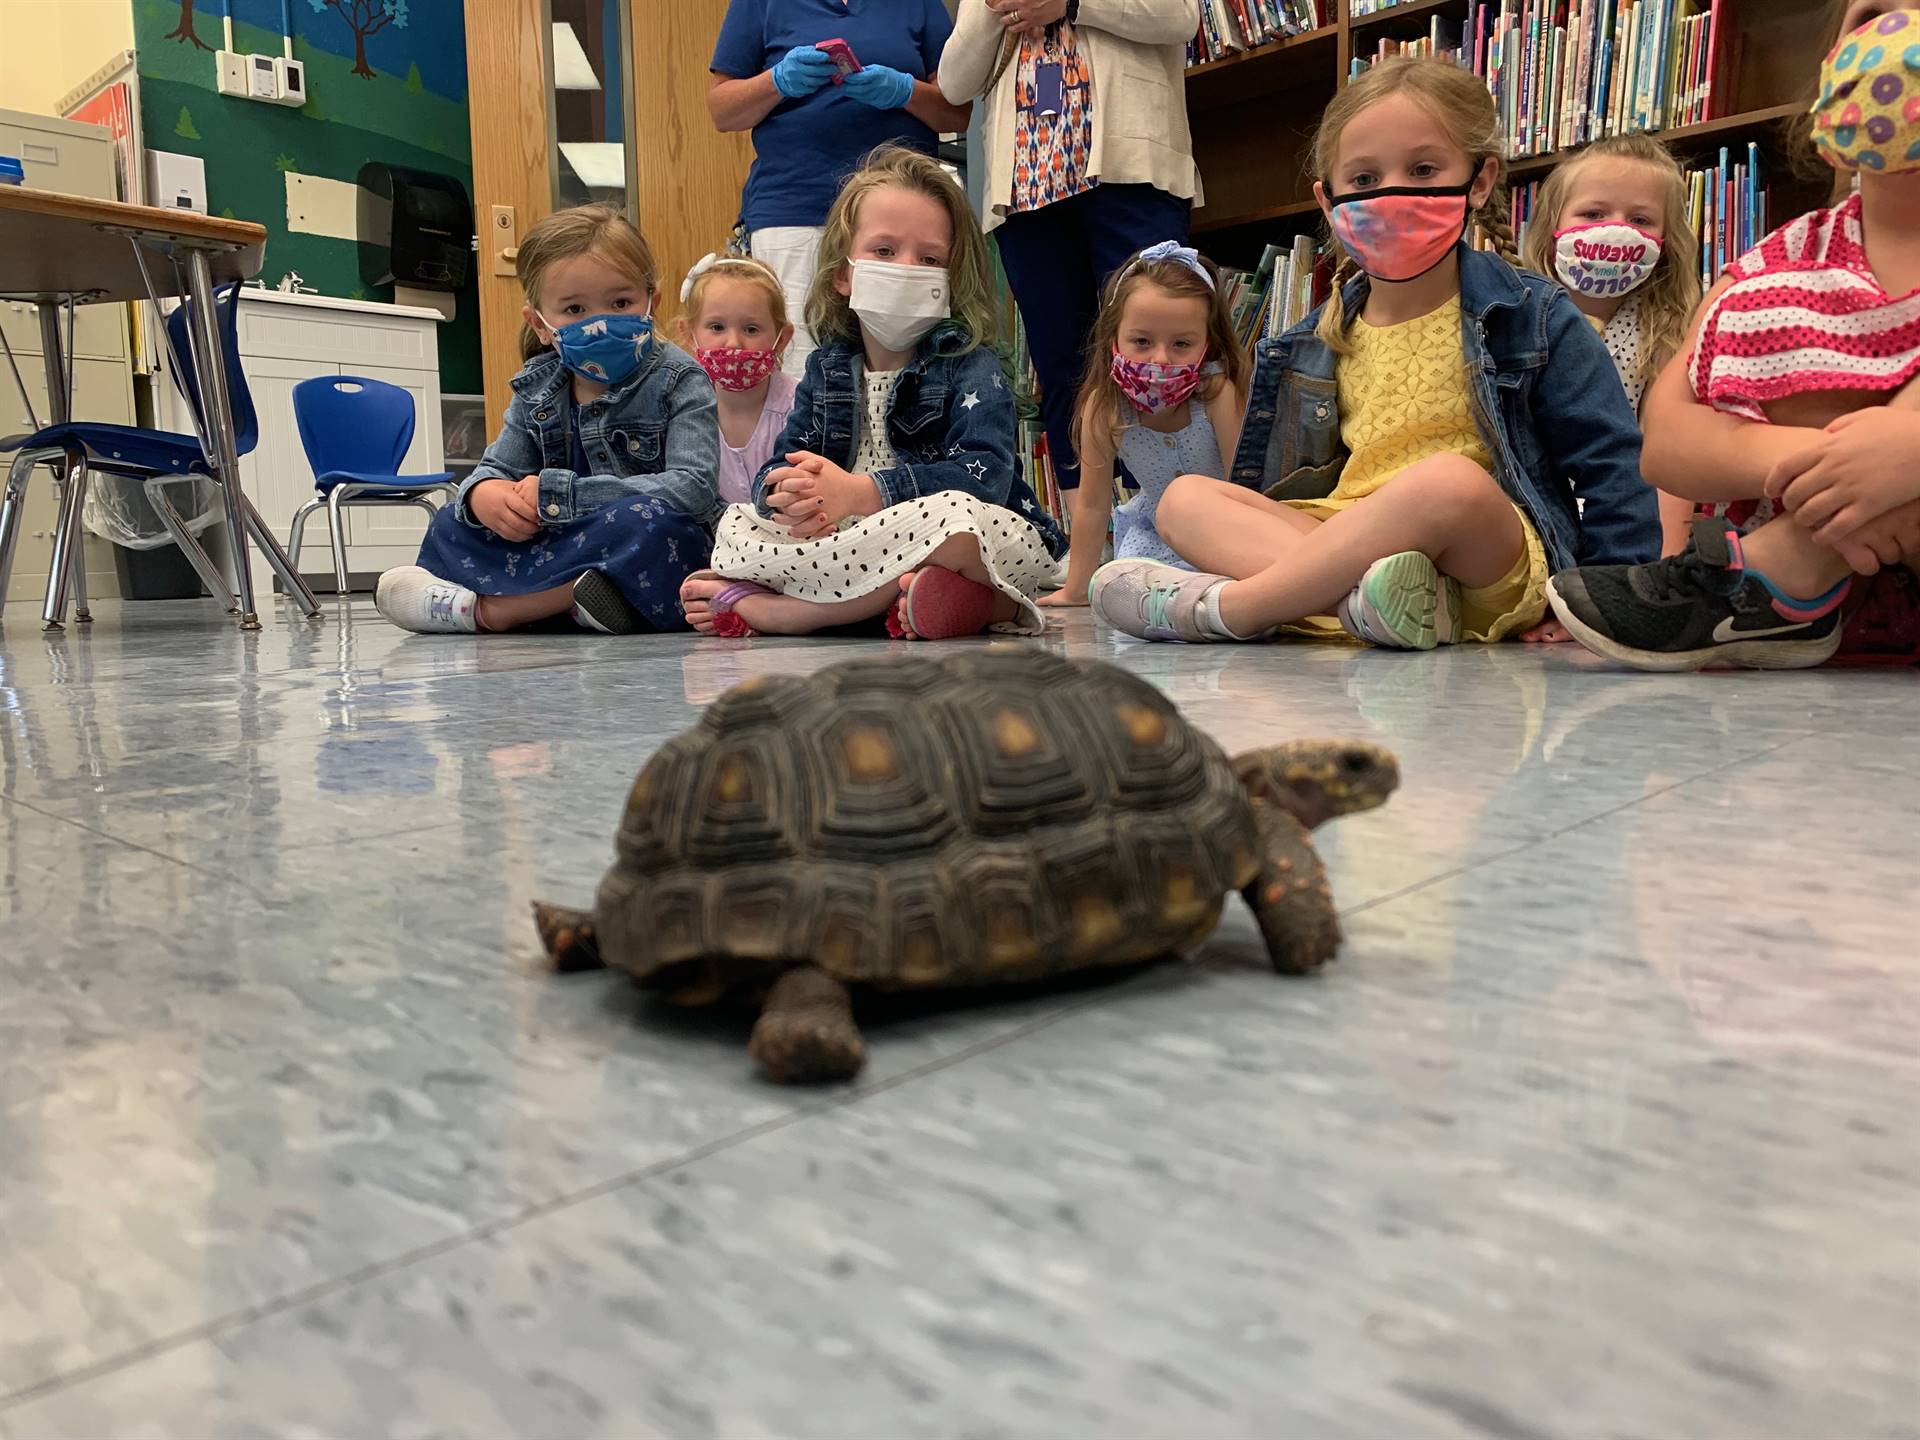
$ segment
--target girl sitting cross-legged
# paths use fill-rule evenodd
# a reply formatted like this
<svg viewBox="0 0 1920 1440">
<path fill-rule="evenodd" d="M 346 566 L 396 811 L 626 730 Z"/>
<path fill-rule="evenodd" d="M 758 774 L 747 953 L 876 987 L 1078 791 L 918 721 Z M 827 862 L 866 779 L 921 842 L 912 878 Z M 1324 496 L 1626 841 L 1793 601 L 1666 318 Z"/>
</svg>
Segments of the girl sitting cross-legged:
<svg viewBox="0 0 1920 1440">
<path fill-rule="evenodd" d="M 1653 559 L 1660 545 L 1655 493 L 1639 476 L 1640 433 L 1602 341 L 1556 283 L 1514 269 L 1511 238 L 1501 214 L 1502 148 L 1493 104 L 1482 80 L 1443 61 L 1394 59 L 1375 66 L 1336 97 L 1315 140 L 1316 195 L 1345 254 L 1331 299 L 1301 326 L 1259 346 L 1247 415 L 1229 482 L 1185 475 L 1168 488 L 1155 516 L 1161 536 L 1201 574 L 1145 560 L 1115 560 L 1095 574 L 1090 596 L 1097 615 L 1143 639 L 1250 640 L 1333 611 L 1347 632 L 1374 645 L 1419 649 L 1461 640 L 1494 641 L 1541 625 L 1548 573 L 1578 563 Z M 1502 253 L 1471 251 L 1460 242 L 1475 215 Z"/>
<path fill-rule="evenodd" d="M 1038 634 L 1045 626 L 1032 597 L 1056 584 L 1065 540 L 1015 468 L 1015 404 L 999 359 L 990 348 L 993 305 L 981 236 L 962 192 L 938 162 L 915 151 L 885 146 L 846 182 L 828 218 L 806 317 L 817 341 L 782 437 L 754 485 L 752 504 L 730 506 L 719 523 L 711 567 L 689 578 L 680 590 L 688 621 L 704 634 L 804 634 L 880 618 L 901 638 L 938 639 L 997 629 Z"/>
</svg>

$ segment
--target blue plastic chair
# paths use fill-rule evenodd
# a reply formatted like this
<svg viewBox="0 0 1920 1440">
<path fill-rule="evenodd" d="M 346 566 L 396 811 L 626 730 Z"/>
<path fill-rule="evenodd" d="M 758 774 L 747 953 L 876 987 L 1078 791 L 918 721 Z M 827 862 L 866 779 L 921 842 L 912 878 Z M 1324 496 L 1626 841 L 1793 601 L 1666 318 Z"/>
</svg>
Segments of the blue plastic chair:
<svg viewBox="0 0 1920 1440">
<path fill-rule="evenodd" d="M 341 512 L 347 506 L 418 506 L 433 515 L 437 508 L 428 497 L 438 491 L 452 498 L 459 488 L 451 473 L 404 475 L 396 473 L 410 445 L 417 424 L 413 399 L 407 390 L 376 379 L 343 375 L 308 379 L 293 386 L 292 397 L 300 437 L 316 482 L 317 497 L 299 509 L 291 525 L 289 555 L 297 570 L 306 519 L 317 509 L 326 508 L 338 593 L 347 594 L 348 582 Z"/>
<path fill-rule="evenodd" d="M 36 465 L 55 465 L 60 520 L 48 596 L 49 621 L 57 625 L 70 593 L 78 620 L 89 620 L 83 561 L 73 563 L 80 547 L 80 515 L 90 471 L 96 470 L 141 482 L 160 519 L 214 596 L 222 597 L 230 612 L 238 603 L 218 568 L 191 534 L 166 496 L 165 486 L 185 480 L 215 477 L 197 436 L 89 421 L 72 421 L 44 428 L 20 441 L 21 448 L 10 466 L 4 501 L 0 506 L 0 607 L 3 611 L 28 478 Z M 237 323 L 239 283 L 218 289 L 214 298 L 223 338 L 226 382 L 239 455 L 249 453 L 258 443 L 257 418 L 239 357 Z M 169 313 L 166 323 L 173 354 L 182 362 L 171 368 L 202 432 L 207 429 L 195 373 L 185 359 L 190 353 L 190 299 Z M 257 527 L 258 518 L 242 495 L 242 510 Z M 244 537 L 232 537 L 233 549 L 244 554 Z M 58 466 L 64 460 L 68 477 L 62 482 Z"/>
</svg>

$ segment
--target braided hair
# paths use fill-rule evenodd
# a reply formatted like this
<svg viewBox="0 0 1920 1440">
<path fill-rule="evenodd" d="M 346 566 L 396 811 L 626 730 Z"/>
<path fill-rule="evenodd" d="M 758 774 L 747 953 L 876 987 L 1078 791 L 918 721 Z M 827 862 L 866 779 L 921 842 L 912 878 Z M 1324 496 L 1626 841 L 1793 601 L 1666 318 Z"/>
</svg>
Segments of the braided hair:
<svg viewBox="0 0 1920 1440">
<path fill-rule="evenodd" d="M 1517 268 L 1521 260 L 1508 217 L 1505 149 L 1493 100 L 1483 79 L 1450 63 L 1434 59 L 1396 58 L 1378 63 L 1339 92 L 1329 106 L 1314 137 L 1310 155 L 1314 174 L 1329 190 L 1340 138 L 1348 124 L 1368 107 L 1393 94 L 1406 92 L 1431 112 L 1453 143 L 1467 156 L 1476 179 L 1490 160 L 1497 166 L 1495 182 L 1485 202 L 1470 217 L 1490 239 L 1496 254 Z M 1358 264 L 1331 234 L 1329 240 L 1339 254 L 1331 292 L 1317 324 L 1317 336 L 1336 354 L 1350 354 L 1343 289 L 1360 271 Z"/>
</svg>

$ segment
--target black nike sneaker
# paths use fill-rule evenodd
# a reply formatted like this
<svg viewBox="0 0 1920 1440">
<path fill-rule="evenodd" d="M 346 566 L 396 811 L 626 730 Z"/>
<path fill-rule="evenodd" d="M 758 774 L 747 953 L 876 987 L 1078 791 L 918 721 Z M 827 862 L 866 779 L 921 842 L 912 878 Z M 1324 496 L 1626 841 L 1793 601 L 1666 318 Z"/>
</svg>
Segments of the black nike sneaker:
<svg viewBox="0 0 1920 1440">
<path fill-rule="evenodd" d="M 1833 656 L 1842 639 L 1842 608 L 1851 579 L 1812 601 L 1783 596 L 1765 577 L 1744 567 L 1739 533 L 1717 518 L 1695 521 L 1691 545 L 1680 555 L 1647 564 L 1584 567 L 1563 572 L 1549 580 L 1547 591 L 1555 615 L 1586 648 L 1603 657 L 1648 671 L 1687 671 L 1720 664 L 1755 669 L 1794 669 L 1818 666 Z"/>
<path fill-rule="evenodd" d="M 599 570 L 589 570 L 578 577 L 573 588 L 572 620 L 582 627 L 602 634 L 625 635 L 650 632 L 653 628 L 629 603 L 611 579 Z"/>
</svg>

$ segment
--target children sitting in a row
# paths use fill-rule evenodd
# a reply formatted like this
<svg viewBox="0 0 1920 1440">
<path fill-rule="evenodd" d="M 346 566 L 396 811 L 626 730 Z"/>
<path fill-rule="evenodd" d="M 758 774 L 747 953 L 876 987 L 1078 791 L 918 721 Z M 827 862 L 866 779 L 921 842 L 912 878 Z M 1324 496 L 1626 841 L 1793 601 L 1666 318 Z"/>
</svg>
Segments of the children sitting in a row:
<svg viewBox="0 0 1920 1440">
<path fill-rule="evenodd" d="M 1560 167 L 1546 184 L 1522 271 L 1501 208 L 1504 160 L 1485 84 L 1442 62 L 1379 64 L 1337 96 L 1315 141 L 1316 190 L 1343 253 L 1332 296 L 1305 324 L 1260 346 L 1250 386 L 1214 267 L 1172 241 L 1146 250 L 1111 279 L 1076 416 L 1085 459 L 1071 556 L 1015 466 L 1013 395 L 994 352 L 984 245 L 957 185 L 923 156 L 883 150 L 847 183 L 830 219 L 807 318 L 825 342 L 792 395 L 771 377 L 789 329 L 773 276 L 751 260 L 707 260 L 689 280 L 683 328 L 721 402 L 681 350 L 651 338 L 654 271 L 643 241 L 610 210 L 565 211 L 536 226 L 520 249 L 530 353 L 501 439 L 429 535 L 417 567 L 382 578 L 381 610 L 411 629 L 501 629 L 567 613 L 591 628 L 794 634 L 880 621 L 895 635 L 924 638 L 1044 628 L 1037 606 L 1087 603 L 1117 628 L 1148 639 L 1234 640 L 1335 624 L 1373 644 L 1415 649 L 1460 640 L 1563 638 L 1547 607 L 1588 647 L 1647 668 L 1820 663 L 1838 646 L 1849 580 L 1920 550 L 1920 386 L 1920 239 L 1900 219 L 1920 171 L 1920 102 L 1894 95 L 1884 55 L 1920 15 L 1854 0 L 1846 18 L 1871 30 L 1830 56 L 1818 132 L 1829 158 L 1863 169 L 1861 194 L 1773 235 L 1714 288 L 1696 337 L 1685 334 L 1699 285 L 1681 172 L 1661 146 L 1638 136 L 1599 143 Z M 1142 489 L 1113 519 L 1116 560 L 1101 568 L 1116 459 Z M 1765 295 L 1802 291 L 1812 331 L 1768 322 Z M 1770 495 L 1789 509 L 1741 547 L 1734 521 L 1766 521 Z M 1641 477 L 1640 397 L 1645 393 L 1649 477 L 1679 499 L 1661 499 Z M 1719 516 L 1686 529 L 1695 502 L 1720 502 Z M 1497 253 L 1460 243 L 1476 219 Z"/>
</svg>

